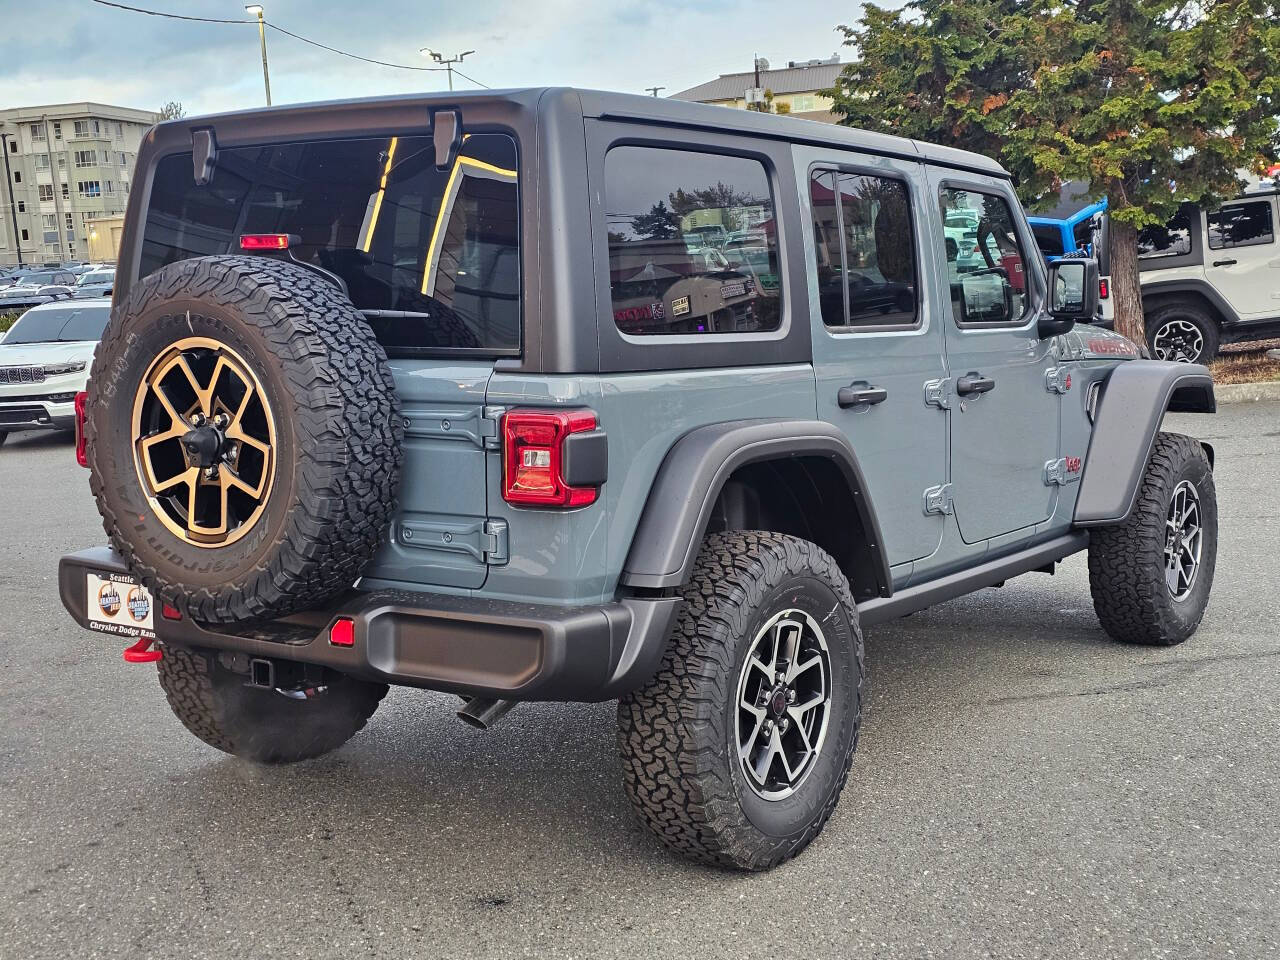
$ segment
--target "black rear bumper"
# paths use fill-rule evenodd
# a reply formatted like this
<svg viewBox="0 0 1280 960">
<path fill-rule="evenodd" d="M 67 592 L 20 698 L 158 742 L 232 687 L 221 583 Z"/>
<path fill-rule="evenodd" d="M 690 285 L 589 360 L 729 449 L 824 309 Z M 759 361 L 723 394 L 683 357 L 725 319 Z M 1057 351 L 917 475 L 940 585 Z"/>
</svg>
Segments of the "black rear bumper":
<svg viewBox="0 0 1280 960">
<path fill-rule="evenodd" d="M 403 591 L 352 592 L 332 607 L 279 620 L 228 627 L 155 617 L 157 640 L 167 643 L 322 665 L 365 679 L 479 696 L 524 700 L 589 701 L 611 699 L 645 682 L 656 669 L 680 604 L 680 598 L 625 599 L 596 606 L 562 607 Z M 128 574 L 122 559 L 108 548 L 94 548 L 62 557 L 59 568 L 59 590 L 64 607 L 84 627 L 90 626 L 86 611 L 86 574 Z M 337 647 L 329 642 L 330 626 L 341 617 L 354 622 L 354 645 Z"/>
</svg>

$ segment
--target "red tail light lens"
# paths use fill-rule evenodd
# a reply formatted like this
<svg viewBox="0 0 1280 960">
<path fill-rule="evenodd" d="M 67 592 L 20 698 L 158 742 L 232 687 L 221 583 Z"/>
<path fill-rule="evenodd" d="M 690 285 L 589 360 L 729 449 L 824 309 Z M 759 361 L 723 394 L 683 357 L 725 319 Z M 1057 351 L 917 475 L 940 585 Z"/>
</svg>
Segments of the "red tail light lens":
<svg viewBox="0 0 1280 960">
<path fill-rule="evenodd" d="M 573 433 L 596 430 L 597 418 L 592 411 L 539 411 L 516 409 L 503 416 L 503 496 L 505 501 L 514 505 L 565 507 L 586 506 L 596 501 L 598 490 L 595 486 L 571 486 L 564 477 L 564 440 Z"/>
<path fill-rule="evenodd" d="M 289 234 L 249 234 L 251 235 L 240 235 L 239 242 L 241 250 L 283 250 L 289 248 Z"/>
<path fill-rule="evenodd" d="M 87 392 L 82 391 L 76 394 L 74 402 L 75 424 L 75 442 L 76 458 L 79 465 L 83 467 L 88 467 L 87 450 L 87 441 L 85 428 L 87 397 Z"/>
<path fill-rule="evenodd" d="M 1099 295 L 1100 299 L 1107 299 L 1109 296 L 1109 281 L 1105 278 L 1101 278 L 1099 282 Z"/>
</svg>

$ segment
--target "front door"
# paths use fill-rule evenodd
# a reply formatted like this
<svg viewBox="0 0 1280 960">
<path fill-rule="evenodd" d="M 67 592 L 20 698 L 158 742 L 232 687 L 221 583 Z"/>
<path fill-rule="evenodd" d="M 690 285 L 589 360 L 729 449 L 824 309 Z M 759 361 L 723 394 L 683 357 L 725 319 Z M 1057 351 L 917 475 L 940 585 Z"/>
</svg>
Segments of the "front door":
<svg viewBox="0 0 1280 960">
<path fill-rule="evenodd" d="M 953 178 L 941 171 L 932 171 L 936 208 L 935 245 L 940 258 L 945 257 L 952 310 L 944 325 L 949 384 L 952 500 L 963 541 L 981 542 L 1030 527 L 1050 518 L 1054 502 L 1053 487 L 1046 478 L 1046 466 L 1058 459 L 1060 399 L 1046 378 L 1054 365 L 1052 342 L 1037 337 L 1037 316 L 1043 300 L 1041 274 L 1027 253 L 1035 249 L 1008 182 L 982 177 Z M 975 242 L 966 246 L 952 243 L 944 224 L 963 214 L 977 223 Z"/>
<path fill-rule="evenodd" d="M 807 179 L 801 195 L 807 199 L 812 236 L 806 243 L 818 415 L 846 433 L 863 470 L 891 564 L 895 567 L 933 554 L 941 540 L 945 515 L 924 510 L 924 490 L 945 483 L 946 419 L 943 411 L 924 403 L 924 383 L 945 376 L 940 321 L 921 284 L 922 245 L 929 187 L 920 164 L 810 149 L 797 149 L 797 167 Z"/>
<path fill-rule="evenodd" d="M 1260 198 L 1234 201 L 1207 213 L 1207 250 L 1205 258 L 1206 277 L 1242 319 L 1260 319 L 1280 316 L 1280 244 L 1277 240 L 1276 197 Z"/>
</svg>

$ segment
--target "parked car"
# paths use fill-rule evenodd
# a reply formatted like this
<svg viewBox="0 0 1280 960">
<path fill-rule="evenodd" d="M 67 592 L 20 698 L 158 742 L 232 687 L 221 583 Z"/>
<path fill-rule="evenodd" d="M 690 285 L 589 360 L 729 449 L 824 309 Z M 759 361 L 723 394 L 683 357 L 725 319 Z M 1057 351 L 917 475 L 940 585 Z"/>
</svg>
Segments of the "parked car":
<svg viewBox="0 0 1280 960">
<path fill-rule="evenodd" d="M 73 296 L 80 299 L 107 296 L 112 294 L 114 284 L 115 268 L 94 268 L 80 275 L 73 291 Z"/>
<path fill-rule="evenodd" d="M 0 287 L 0 312 L 36 305 L 71 296 L 76 280 L 75 275 L 63 268 L 46 270 L 24 271 L 11 275 L 9 284 Z"/>
<path fill-rule="evenodd" d="M 88 366 L 111 311 L 108 303 L 63 302 L 32 307 L 0 338 L 0 444 L 13 432 L 31 430 L 69 429 L 75 426 L 74 402 L 77 393 L 84 390 L 88 377 Z"/>
<path fill-rule="evenodd" d="M 1159 427 L 1166 410 L 1212 412 L 1213 384 L 1204 367 L 1140 359 L 1137 345 L 1093 326 L 1098 264 L 1085 258 L 1044 265 L 1007 173 L 989 158 L 842 127 L 650 97 L 545 89 L 313 104 L 164 122 L 141 145 L 109 326 L 92 364 L 82 450 L 111 545 L 63 556 L 58 580 L 65 609 L 102 638 L 129 641 L 126 660 L 155 663 L 171 708 L 192 733 L 220 751 L 277 764 L 333 751 L 364 727 L 391 684 L 460 693 L 464 721 L 486 728 L 521 701 L 616 699 L 624 784 L 637 815 L 668 846 L 701 862 L 764 869 L 796 855 L 824 828 L 850 771 L 863 711 L 863 628 L 1088 552 L 1092 604 L 1107 634 L 1127 644 L 1182 643 L 1201 622 L 1215 571 L 1217 519 L 1211 448 Z M 761 223 L 778 287 L 762 297 L 751 278 L 685 240 L 682 223 Z M 978 209 L 996 250 L 982 270 L 950 271 L 942 209 Z M 1052 608 L 1032 615 L 1092 631 L 1082 614 Z"/>
</svg>

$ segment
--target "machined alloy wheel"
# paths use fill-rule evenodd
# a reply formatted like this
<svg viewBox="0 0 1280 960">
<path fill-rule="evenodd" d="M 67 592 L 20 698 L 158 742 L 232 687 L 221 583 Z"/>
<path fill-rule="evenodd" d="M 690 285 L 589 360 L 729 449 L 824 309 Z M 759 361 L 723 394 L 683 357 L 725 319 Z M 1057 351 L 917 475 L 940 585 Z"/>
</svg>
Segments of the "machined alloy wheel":
<svg viewBox="0 0 1280 960">
<path fill-rule="evenodd" d="M 1173 318 L 1166 321 L 1157 328 L 1152 338 L 1152 351 L 1156 359 L 1187 363 L 1199 362 L 1204 352 L 1205 346 L 1203 333 L 1196 325 L 1187 320 Z"/>
<path fill-rule="evenodd" d="M 181 339 L 159 354 L 141 379 L 132 408 L 136 471 L 151 508 L 168 529 L 187 543 L 201 547 L 217 547 L 233 543 L 255 527 L 269 498 L 275 471 L 275 421 L 269 401 L 255 373 L 237 352 L 213 339 L 198 336 Z"/>
<path fill-rule="evenodd" d="M 805 611 L 793 609 L 777 613 L 757 634 L 739 676 L 735 730 L 737 753 L 747 782 L 760 798 L 779 801 L 791 795 L 805 780 L 814 767 L 827 732 L 830 696 L 830 665 L 826 639 L 818 622 Z"/>
<path fill-rule="evenodd" d="M 1183 601 L 1192 591 L 1199 571 L 1203 538 L 1199 493 L 1189 480 L 1182 480 L 1176 487 L 1170 500 L 1166 523 L 1167 531 L 1164 551 L 1166 584 L 1174 601 Z"/>
</svg>

